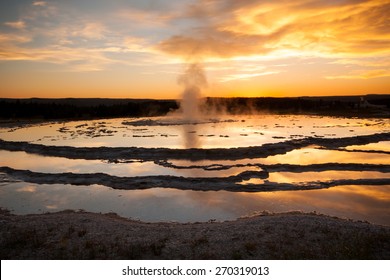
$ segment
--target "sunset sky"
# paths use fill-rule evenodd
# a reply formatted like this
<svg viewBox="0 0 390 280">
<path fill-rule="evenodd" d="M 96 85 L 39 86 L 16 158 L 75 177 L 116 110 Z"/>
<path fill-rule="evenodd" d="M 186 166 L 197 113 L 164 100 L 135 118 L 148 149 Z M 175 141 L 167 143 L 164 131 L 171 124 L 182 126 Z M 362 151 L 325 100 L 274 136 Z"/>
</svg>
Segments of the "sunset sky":
<svg viewBox="0 0 390 280">
<path fill-rule="evenodd" d="M 188 64 L 197 63 L 203 67 L 208 82 L 203 91 L 203 96 L 278 96 L 339 95 L 352 95 L 374 93 L 390 94 L 390 0 L 361 1 L 357 0 L 283 0 L 279 1 L 231 0 L 59 0 L 36 1 L 30 0 L 0 0 L 0 97 L 20 98 L 31 97 L 53 97 L 164 98 L 179 98 L 182 87 L 177 80 Z"/>
</svg>

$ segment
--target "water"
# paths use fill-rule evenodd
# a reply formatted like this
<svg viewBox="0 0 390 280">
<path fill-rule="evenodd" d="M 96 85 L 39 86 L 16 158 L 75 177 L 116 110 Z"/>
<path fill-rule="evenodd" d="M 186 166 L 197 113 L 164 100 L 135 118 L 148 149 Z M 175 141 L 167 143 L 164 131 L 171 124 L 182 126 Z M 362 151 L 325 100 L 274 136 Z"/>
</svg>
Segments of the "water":
<svg viewBox="0 0 390 280">
<path fill-rule="evenodd" d="M 201 120 L 195 123 L 183 121 L 175 116 L 143 119 L 114 119 L 53 123 L 0 129 L 0 139 L 11 142 L 18 141 L 44 145 L 40 149 L 28 147 L 18 151 L 4 147 L 0 152 L 0 166 L 10 168 L 20 173 L 4 169 L 0 176 L 0 205 L 20 214 L 49 212 L 67 209 L 81 209 L 94 212 L 115 212 L 122 216 L 147 221 L 170 221 L 189 222 L 214 220 L 230 220 L 262 211 L 281 212 L 297 210 L 307 212 L 315 211 L 319 213 L 358 220 L 366 220 L 374 223 L 390 225 L 390 140 L 387 135 L 378 141 L 369 135 L 390 132 L 390 122 L 385 119 L 352 119 L 329 117 L 281 115 L 263 115 L 259 116 L 226 116 Z M 244 152 L 240 158 L 232 158 L 195 160 L 190 157 L 178 159 L 171 156 L 168 150 L 161 159 L 142 159 L 142 154 L 153 150 L 141 151 L 141 158 L 131 158 L 131 154 L 114 160 L 88 159 L 83 152 L 74 159 L 64 151 L 57 156 L 49 156 L 45 146 L 92 147 L 122 147 L 126 155 L 126 147 L 185 149 L 196 148 L 201 149 L 222 148 L 221 155 L 232 148 L 240 148 Z M 354 137 L 369 136 L 364 144 L 356 143 L 334 147 L 324 147 L 317 144 L 293 147 L 279 153 L 277 144 L 298 140 Z M 257 147 L 269 143 L 268 149 L 276 151 L 272 155 L 264 156 L 252 151 L 244 155 L 245 147 Z M 128 189 L 118 189 L 107 181 L 118 181 L 129 178 Z M 75 180 L 70 178 L 74 174 L 83 180 L 86 174 L 94 174 L 92 179 L 75 184 Z M 48 180 L 50 174 L 59 174 L 58 178 Z M 134 179 L 143 181 L 133 188 Z M 271 186 L 274 191 L 268 191 L 262 187 Z M 325 182 L 331 182 L 331 188 L 325 187 Z M 307 185 L 317 188 L 308 190 Z M 209 191 L 201 191 L 204 186 Z M 257 190 L 249 191 L 254 186 Z"/>
<path fill-rule="evenodd" d="M 0 129 L 0 139 L 11 141 L 27 141 L 33 143 L 48 145 L 83 147 L 155 147 L 178 148 L 224 148 L 258 146 L 267 143 L 274 143 L 294 139 L 302 139 L 306 137 L 343 137 L 372 134 L 378 132 L 390 132 L 390 124 L 388 120 L 380 119 L 350 119 L 331 117 L 295 115 L 262 115 L 260 116 L 224 116 L 216 118 L 207 118 L 192 124 L 175 117 L 165 117 L 133 119 L 112 119 L 88 121 L 61 122 L 7 129 L 7 128 Z"/>
</svg>

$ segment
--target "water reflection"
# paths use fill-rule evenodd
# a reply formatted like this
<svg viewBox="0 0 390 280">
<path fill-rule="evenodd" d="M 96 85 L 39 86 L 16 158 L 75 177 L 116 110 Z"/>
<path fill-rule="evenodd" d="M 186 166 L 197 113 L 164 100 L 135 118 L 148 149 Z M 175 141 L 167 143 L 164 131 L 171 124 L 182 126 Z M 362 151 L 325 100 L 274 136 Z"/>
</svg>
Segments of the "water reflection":
<svg viewBox="0 0 390 280">
<path fill-rule="evenodd" d="M 383 164 L 390 161 L 388 155 L 378 153 L 350 152 L 330 150 L 319 149 L 315 148 L 302 148 L 304 149 L 294 150 L 285 154 L 272 156 L 259 160 L 265 164 L 275 164 L 279 163 L 292 164 L 306 165 L 310 164 L 333 163 L 360 163 Z"/>
<path fill-rule="evenodd" d="M 183 134 L 182 138 L 184 139 L 184 148 L 188 149 L 193 148 L 201 148 L 202 146 L 201 140 L 197 133 L 195 125 L 183 125 Z"/>
<path fill-rule="evenodd" d="M 195 124 L 186 124 L 180 119 L 165 117 L 142 119 L 112 119 L 93 121 L 79 121 L 60 123 L 51 123 L 14 129 L 4 128 L 0 129 L 0 138 L 9 141 L 25 141 L 47 145 L 53 145 L 83 147 L 107 146 L 114 147 L 127 147 L 131 146 L 142 147 L 194 148 L 202 146 L 204 148 L 223 148 L 257 146 L 267 143 L 273 143 L 293 139 L 301 139 L 307 137 L 341 137 L 361 135 L 390 131 L 390 123 L 382 119 L 350 119 L 333 117 L 274 115 L 255 115 L 251 116 L 221 116 L 217 119 L 203 120 Z"/>
<path fill-rule="evenodd" d="M 301 183 L 317 181 L 344 180 L 342 179 L 358 179 L 367 178 L 371 179 L 378 178 L 390 178 L 390 174 L 378 172 L 358 171 L 325 171 L 321 172 L 307 172 L 299 173 L 281 172 L 271 173 L 268 180 L 273 182 L 284 183 Z"/>
<path fill-rule="evenodd" d="M 259 211 L 281 212 L 295 210 L 308 212 L 315 211 L 326 214 L 390 225 L 390 186 L 346 186 L 320 190 L 302 191 L 285 191 L 262 193 L 248 193 L 184 191 L 171 189 L 123 190 L 116 190 L 101 186 L 77 186 L 57 184 L 49 185 L 28 184 L 23 182 L 13 183 L 0 181 L 0 206 L 12 209 L 17 213 L 34 213 L 67 209 L 82 209 L 95 212 L 115 212 L 123 216 L 149 221 L 167 221 L 174 220 L 182 222 L 206 221 L 210 219 L 230 220 Z M 390 131 L 390 123 L 381 119 L 353 119 L 306 116 L 267 116 L 251 116 L 221 117 L 216 121 L 194 124 L 175 123 L 175 119 L 160 118 L 144 119 L 137 119 L 131 124 L 128 119 L 117 119 L 44 124 L 16 129 L 0 128 L 0 138 L 9 141 L 25 141 L 48 145 L 74 146 L 149 147 L 187 148 L 224 148 L 253 146 L 309 137 L 341 137 L 372 134 L 378 132 Z M 389 164 L 389 156 L 384 153 L 353 152 L 325 150 L 318 147 L 309 147 L 265 158 L 221 161 L 205 160 L 196 162 L 188 160 L 173 160 L 169 162 L 180 167 L 171 168 L 151 162 L 110 163 L 97 160 L 77 160 L 55 157 L 47 157 L 19 152 L 0 151 L 0 166 L 46 173 L 95 173 L 100 172 L 116 176 L 141 176 L 168 175 L 190 177 L 224 177 L 259 168 L 246 166 L 246 164 L 289 164 L 304 165 L 326 163 L 356 163 Z M 325 171 L 321 172 L 289 173 L 285 172 L 271 173 L 267 180 L 275 182 L 307 182 L 315 180 L 325 181 L 338 179 L 389 178 L 389 173 L 345 171 Z M 346 149 L 389 151 L 390 141 L 384 141 L 362 146 L 350 146 Z M 233 167 L 223 170 L 204 170 L 200 168 L 182 168 L 194 165 L 229 165 Z M 245 183 L 252 183 L 260 179 L 253 179 Z"/>
<path fill-rule="evenodd" d="M 352 150 L 375 151 L 381 151 L 390 152 L 390 141 L 383 141 L 376 143 L 372 143 L 364 145 L 355 145 L 347 146 L 346 149 L 348 150 Z"/>
<path fill-rule="evenodd" d="M 215 170 L 191 169 L 177 169 L 165 167 L 152 162 L 109 163 L 98 160 L 93 160 L 71 159 L 56 157 L 48 157 L 22 152 L 12 152 L 0 150 L 0 166 L 7 166 L 14 169 L 25 170 L 29 170 L 34 172 L 47 173 L 103 173 L 115 176 L 124 177 L 168 175 L 173 176 L 196 177 L 225 177 L 235 175 L 248 170 L 257 170 L 260 168 L 254 167 L 233 167 L 226 170 Z"/>
<path fill-rule="evenodd" d="M 175 170 L 163 167 L 152 162 L 113 163 L 109 163 L 98 160 L 91 160 L 71 159 L 56 157 L 48 157 L 22 152 L 12 152 L 0 150 L 0 166 L 7 166 L 16 169 L 29 170 L 34 172 L 49 173 L 63 173 L 67 172 L 76 173 L 105 173 L 111 175 L 124 177 L 135 176 L 171 175 L 178 175 Z"/>
<path fill-rule="evenodd" d="M 390 186 L 352 186 L 336 187 L 324 190 L 292 191 L 257 193 L 205 192 L 185 191 L 170 189 L 154 189 L 129 191 L 115 190 L 96 185 L 90 186 L 39 185 L 23 183 L 13 183 L 0 187 L 0 205 L 10 209 L 19 214 L 48 212 L 66 209 L 82 209 L 94 212 L 115 212 L 122 216 L 145 221 L 173 221 L 186 222 L 207 221 L 211 219 L 224 220 L 230 220 L 260 211 L 283 212 L 297 210 L 308 212 L 314 211 L 329 215 L 367 221 L 379 224 L 390 225 Z"/>
<path fill-rule="evenodd" d="M 308 147 L 291 151 L 284 154 L 279 154 L 274 156 L 270 156 L 266 158 L 247 159 L 237 160 L 204 160 L 196 161 L 196 165 L 201 165 L 205 166 L 214 164 L 229 165 L 235 165 L 239 164 L 243 165 L 248 164 L 290 164 L 303 165 L 329 163 L 360 163 L 381 164 L 385 164 L 389 162 L 389 156 L 385 154 L 379 153 L 352 152 L 333 150 L 328 150 Z M 175 165 L 182 166 L 194 165 L 194 161 L 184 160 L 174 160 L 172 158 L 169 162 Z"/>
</svg>

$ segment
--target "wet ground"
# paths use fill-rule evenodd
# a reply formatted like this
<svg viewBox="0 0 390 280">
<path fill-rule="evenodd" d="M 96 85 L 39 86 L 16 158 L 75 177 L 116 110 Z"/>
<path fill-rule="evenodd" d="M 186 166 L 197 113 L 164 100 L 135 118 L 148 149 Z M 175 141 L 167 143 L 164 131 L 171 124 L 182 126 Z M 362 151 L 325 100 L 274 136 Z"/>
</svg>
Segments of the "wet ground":
<svg viewBox="0 0 390 280">
<path fill-rule="evenodd" d="M 176 117 L 168 117 L 137 119 L 119 119 L 35 124 L 0 128 L 0 206 L 10 209 L 15 213 L 38 213 L 68 209 L 82 209 L 95 212 L 115 212 L 122 216 L 148 221 L 193 221 L 228 220 L 262 211 L 279 212 L 295 210 L 314 212 L 390 225 L 390 123 L 388 119 L 355 119 L 294 115 L 261 115 L 256 116 L 229 116 L 191 121 L 186 121 Z"/>
</svg>

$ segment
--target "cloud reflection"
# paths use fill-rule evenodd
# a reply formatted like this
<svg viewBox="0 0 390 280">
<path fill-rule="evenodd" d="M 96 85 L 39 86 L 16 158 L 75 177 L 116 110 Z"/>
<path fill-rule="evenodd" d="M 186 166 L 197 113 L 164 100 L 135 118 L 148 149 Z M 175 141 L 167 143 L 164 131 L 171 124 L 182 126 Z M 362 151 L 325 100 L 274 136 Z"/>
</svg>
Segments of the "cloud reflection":
<svg viewBox="0 0 390 280">
<path fill-rule="evenodd" d="M 34 185 L 36 192 L 30 192 L 18 191 L 26 187 L 27 183 L 13 183 L 6 186 L 0 186 L 0 204 L 4 207 L 11 209 L 16 213 L 39 213 L 43 211 L 57 211 L 67 209 L 81 209 L 94 212 L 115 212 L 123 216 L 131 218 L 138 218 L 144 221 L 175 221 L 184 222 L 207 221 L 211 219 L 224 220 L 231 220 L 258 212 L 266 211 L 273 212 L 299 211 L 310 212 L 315 211 L 319 213 L 358 220 L 366 220 L 373 223 L 389 225 L 390 217 L 389 207 L 390 199 L 390 186 L 350 186 L 336 187 L 325 190 L 295 191 L 284 191 L 264 193 L 235 193 L 222 191 L 218 192 L 207 192 L 185 191 L 169 189 L 158 189 L 127 191 L 123 190 L 114 190 L 100 186 L 92 186 Z"/>
</svg>

